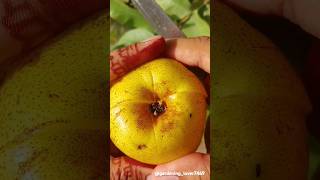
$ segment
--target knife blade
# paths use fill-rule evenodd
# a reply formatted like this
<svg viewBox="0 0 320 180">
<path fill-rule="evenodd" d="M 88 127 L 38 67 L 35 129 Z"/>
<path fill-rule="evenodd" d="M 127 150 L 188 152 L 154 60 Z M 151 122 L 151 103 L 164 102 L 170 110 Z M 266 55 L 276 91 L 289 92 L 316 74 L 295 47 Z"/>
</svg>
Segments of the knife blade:
<svg viewBox="0 0 320 180">
<path fill-rule="evenodd" d="M 144 17 L 156 31 L 158 34 L 166 38 L 177 38 L 186 37 L 184 34 L 178 27 L 168 16 L 154 0 L 132 0 L 133 4 Z"/>
</svg>

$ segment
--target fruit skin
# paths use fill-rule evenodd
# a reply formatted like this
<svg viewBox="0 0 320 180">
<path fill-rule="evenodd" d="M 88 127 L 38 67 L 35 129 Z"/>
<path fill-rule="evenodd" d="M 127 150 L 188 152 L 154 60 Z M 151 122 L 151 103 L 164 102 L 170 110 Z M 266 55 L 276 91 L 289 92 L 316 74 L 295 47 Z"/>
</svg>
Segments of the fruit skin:
<svg viewBox="0 0 320 180">
<path fill-rule="evenodd" d="M 182 65 L 176 61 L 168 59 L 158 59 L 150 62 L 129 73 L 113 86 L 111 87 L 110 98 L 110 136 L 115 145 L 123 152 L 130 157 L 142 162 L 150 164 L 159 164 L 171 161 L 195 151 L 199 144 L 205 127 L 206 107 L 206 91 L 197 77 Z M 158 100 L 164 101 L 167 107 L 164 113 L 154 117 L 149 105 Z"/>
<path fill-rule="evenodd" d="M 246 23 L 228 7 L 215 1 L 213 13 L 213 57 L 214 61 L 212 70 L 214 79 L 212 84 L 213 120 L 211 129 L 212 161 L 212 171 L 213 179 L 234 180 L 249 180 L 253 179 L 268 180 L 281 180 L 285 179 L 296 180 L 302 180 L 307 178 L 307 153 L 305 119 L 311 108 L 308 98 L 301 82 L 285 58 L 273 43 Z"/>
<path fill-rule="evenodd" d="M 106 97 L 107 87 L 106 66 L 107 68 L 108 36 L 105 30 L 108 26 L 108 15 L 104 12 L 77 25 L 48 44 L 35 56 L 31 58 L 32 61 L 18 69 L 10 76 L 6 80 L 0 87 L 0 179 L 10 180 L 15 179 L 56 179 L 63 180 L 78 179 L 82 180 L 89 179 L 107 179 L 107 158 L 105 153 L 107 149 L 106 139 L 107 135 L 107 110 L 106 105 L 108 101 Z"/>
</svg>

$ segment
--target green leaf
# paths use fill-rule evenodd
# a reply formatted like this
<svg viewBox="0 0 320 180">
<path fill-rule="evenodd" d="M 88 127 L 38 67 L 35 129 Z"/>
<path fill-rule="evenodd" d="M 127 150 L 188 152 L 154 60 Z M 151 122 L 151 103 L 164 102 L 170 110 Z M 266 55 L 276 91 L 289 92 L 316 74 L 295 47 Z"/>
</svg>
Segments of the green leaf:
<svg viewBox="0 0 320 180">
<path fill-rule="evenodd" d="M 110 17 L 114 20 L 123 25 L 127 28 L 144 28 L 149 30 L 150 31 L 151 31 L 151 27 L 149 25 L 142 16 L 137 10 L 130 7 L 120 0 L 111 0 L 110 3 Z"/>
<path fill-rule="evenodd" d="M 176 22 L 192 13 L 191 9 L 191 5 L 189 1 L 190 0 L 156 0 L 156 1 L 163 10 L 170 16 L 172 20 L 176 21 Z"/>
<path fill-rule="evenodd" d="M 111 0 L 110 15 L 113 20 L 115 20 L 111 22 L 111 46 L 112 50 L 140 41 L 144 40 L 154 35 L 154 32 L 140 14 L 134 9 L 127 5 L 129 1 L 127 0 Z M 189 37 L 200 36 L 210 36 L 210 8 L 209 3 L 203 3 L 210 1 L 202 0 L 156 0 L 161 7 L 178 25 L 178 26 L 182 27 L 182 31 Z M 119 39 L 119 38 L 123 33 L 123 29 L 132 29 L 127 32 Z M 113 25 L 114 21 L 116 24 L 114 27 Z M 191 10 L 196 7 L 198 9 Z"/>
<path fill-rule="evenodd" d="M 193 10 L 197 9 L 204 4 L 210 4 L 210 1 L 209 3 L 210 0 L 189 0 L 191 4 L 191 9 Z"/>
<path fill-rule="evenodd" d="M 207 5 L 200 6 L 199 9 L 199 14 L 201 18 L 205 20 L 209 25 L 210 23 L 210 4 L 205 4 Z"/>
<path fill-rule="evenodd" d="M 118 23 L 112 19 L 110 19 L 110 44 L 112 47 L 127 30 L 124 26 Z"/>
<path fill-rule="evenodd" d="M 193 11 L 192 15 L 189 19 L 183 26 L 182 30 L 186 35 L 187 37 L 204 36 L 210 36 L 210 26 L 205 19 L 201 18 L 200 14 L 204 12 L 201 8 L 198 9 Z"/>
<path fill-rule="evenodd" d="M 113 47 L 111 47 L 112 49 L 113 50 L 138 42 L 145 40 L 155 35 L 151 32 L 145 29 L 141 28 L 137 28 L 137 29 L 130 30 L 125 33 Z"/>
</svg>

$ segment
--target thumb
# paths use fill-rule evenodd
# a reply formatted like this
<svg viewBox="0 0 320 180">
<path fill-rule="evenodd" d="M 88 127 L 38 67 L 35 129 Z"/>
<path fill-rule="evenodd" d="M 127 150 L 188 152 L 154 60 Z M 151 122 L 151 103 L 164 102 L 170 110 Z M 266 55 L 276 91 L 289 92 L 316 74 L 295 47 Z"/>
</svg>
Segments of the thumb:
<svg viewBox="0 0 320 180">
<path fill-rule="evenodd" d="M 210 179 L 210 154 L 194 153 L 181 158 L 166 164 L 158 165 L 153 171 L 151 175 L 146 178 L 149 180 L 159 180 L 178 179 L 182 180 L 191 179 Z"/>
<path fill-rule="evenodd" d="M 165 56 L 175 59 L 185 64 L 192 66 L 196 66 L 202 69 L 208 73 L 210 73 L 210 38 L 208 37 L 197 37 L 195 38 L 187 38 L 175 39 L 167 40 Z"/>
</svg>

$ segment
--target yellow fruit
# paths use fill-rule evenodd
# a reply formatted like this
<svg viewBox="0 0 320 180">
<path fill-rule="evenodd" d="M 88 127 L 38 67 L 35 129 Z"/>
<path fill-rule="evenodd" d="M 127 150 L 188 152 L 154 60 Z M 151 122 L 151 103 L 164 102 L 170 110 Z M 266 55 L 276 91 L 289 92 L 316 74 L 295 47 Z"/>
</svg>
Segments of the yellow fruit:
<svg viewBox="0 0 320 180">
<path fill-rule="evenodd" d="M 306 116 L 311 108 L 302 83 L 288 62 L 275 45 L 269 40 L 246 23 L 228 7 L 216 1 L 214 5 L 213 24 L 214 43 L 213 52 L 213 82 L 212 86 L 213 94 L 213 116 L 214 122 L 211 130 L 212 134 L 211 142 L 213 146 L 212 157 L 213 168 L 212 172 L 214 179 L 231 180 L 250 180 L 254 179 L 267 180 L 302 180 L 307 178 L 307 154 L 305 120 Z"/>
<path fill-rule="evenodd" d="M 142 162 L 150 164 L 159 164 L 168 162 L 195 151 L 199 144 L 205 127 L 206 107 L 206 100 L 207 95 L 201 83 L 194 74 L 189 71 L 181 64 L 176 61 L 168 59 L 158 59 L 144 65 L 126 75 L 123 79 L 112 86 L 110 95 L 111 99 L 110 104 L 110 136 L 115 145 L 123 152 L 130 157 Z"/>
<path fill-rule="evenodd" d="M 6 79 L 0 88 L 0 180 L 25 179 L 64 180 L 77 179 L 81 180 L 88 179 L 107 179 L 106 144 L 107 135 L 106 122 L 107 117 L 106 108 L 107 100 L 106 96 L 107 88 L 106 74 L 108 45 L 108 36 L 106 32 L 108 20 L 108 15 L 104 11 L 102 14 L 91 18 L 85 23 L 75 26 L 70 30 L 56 38 L 53 42 L 48 43 L 37 55 L 31 58 L 32 61 L 20 68 Z"/>
</svg>

